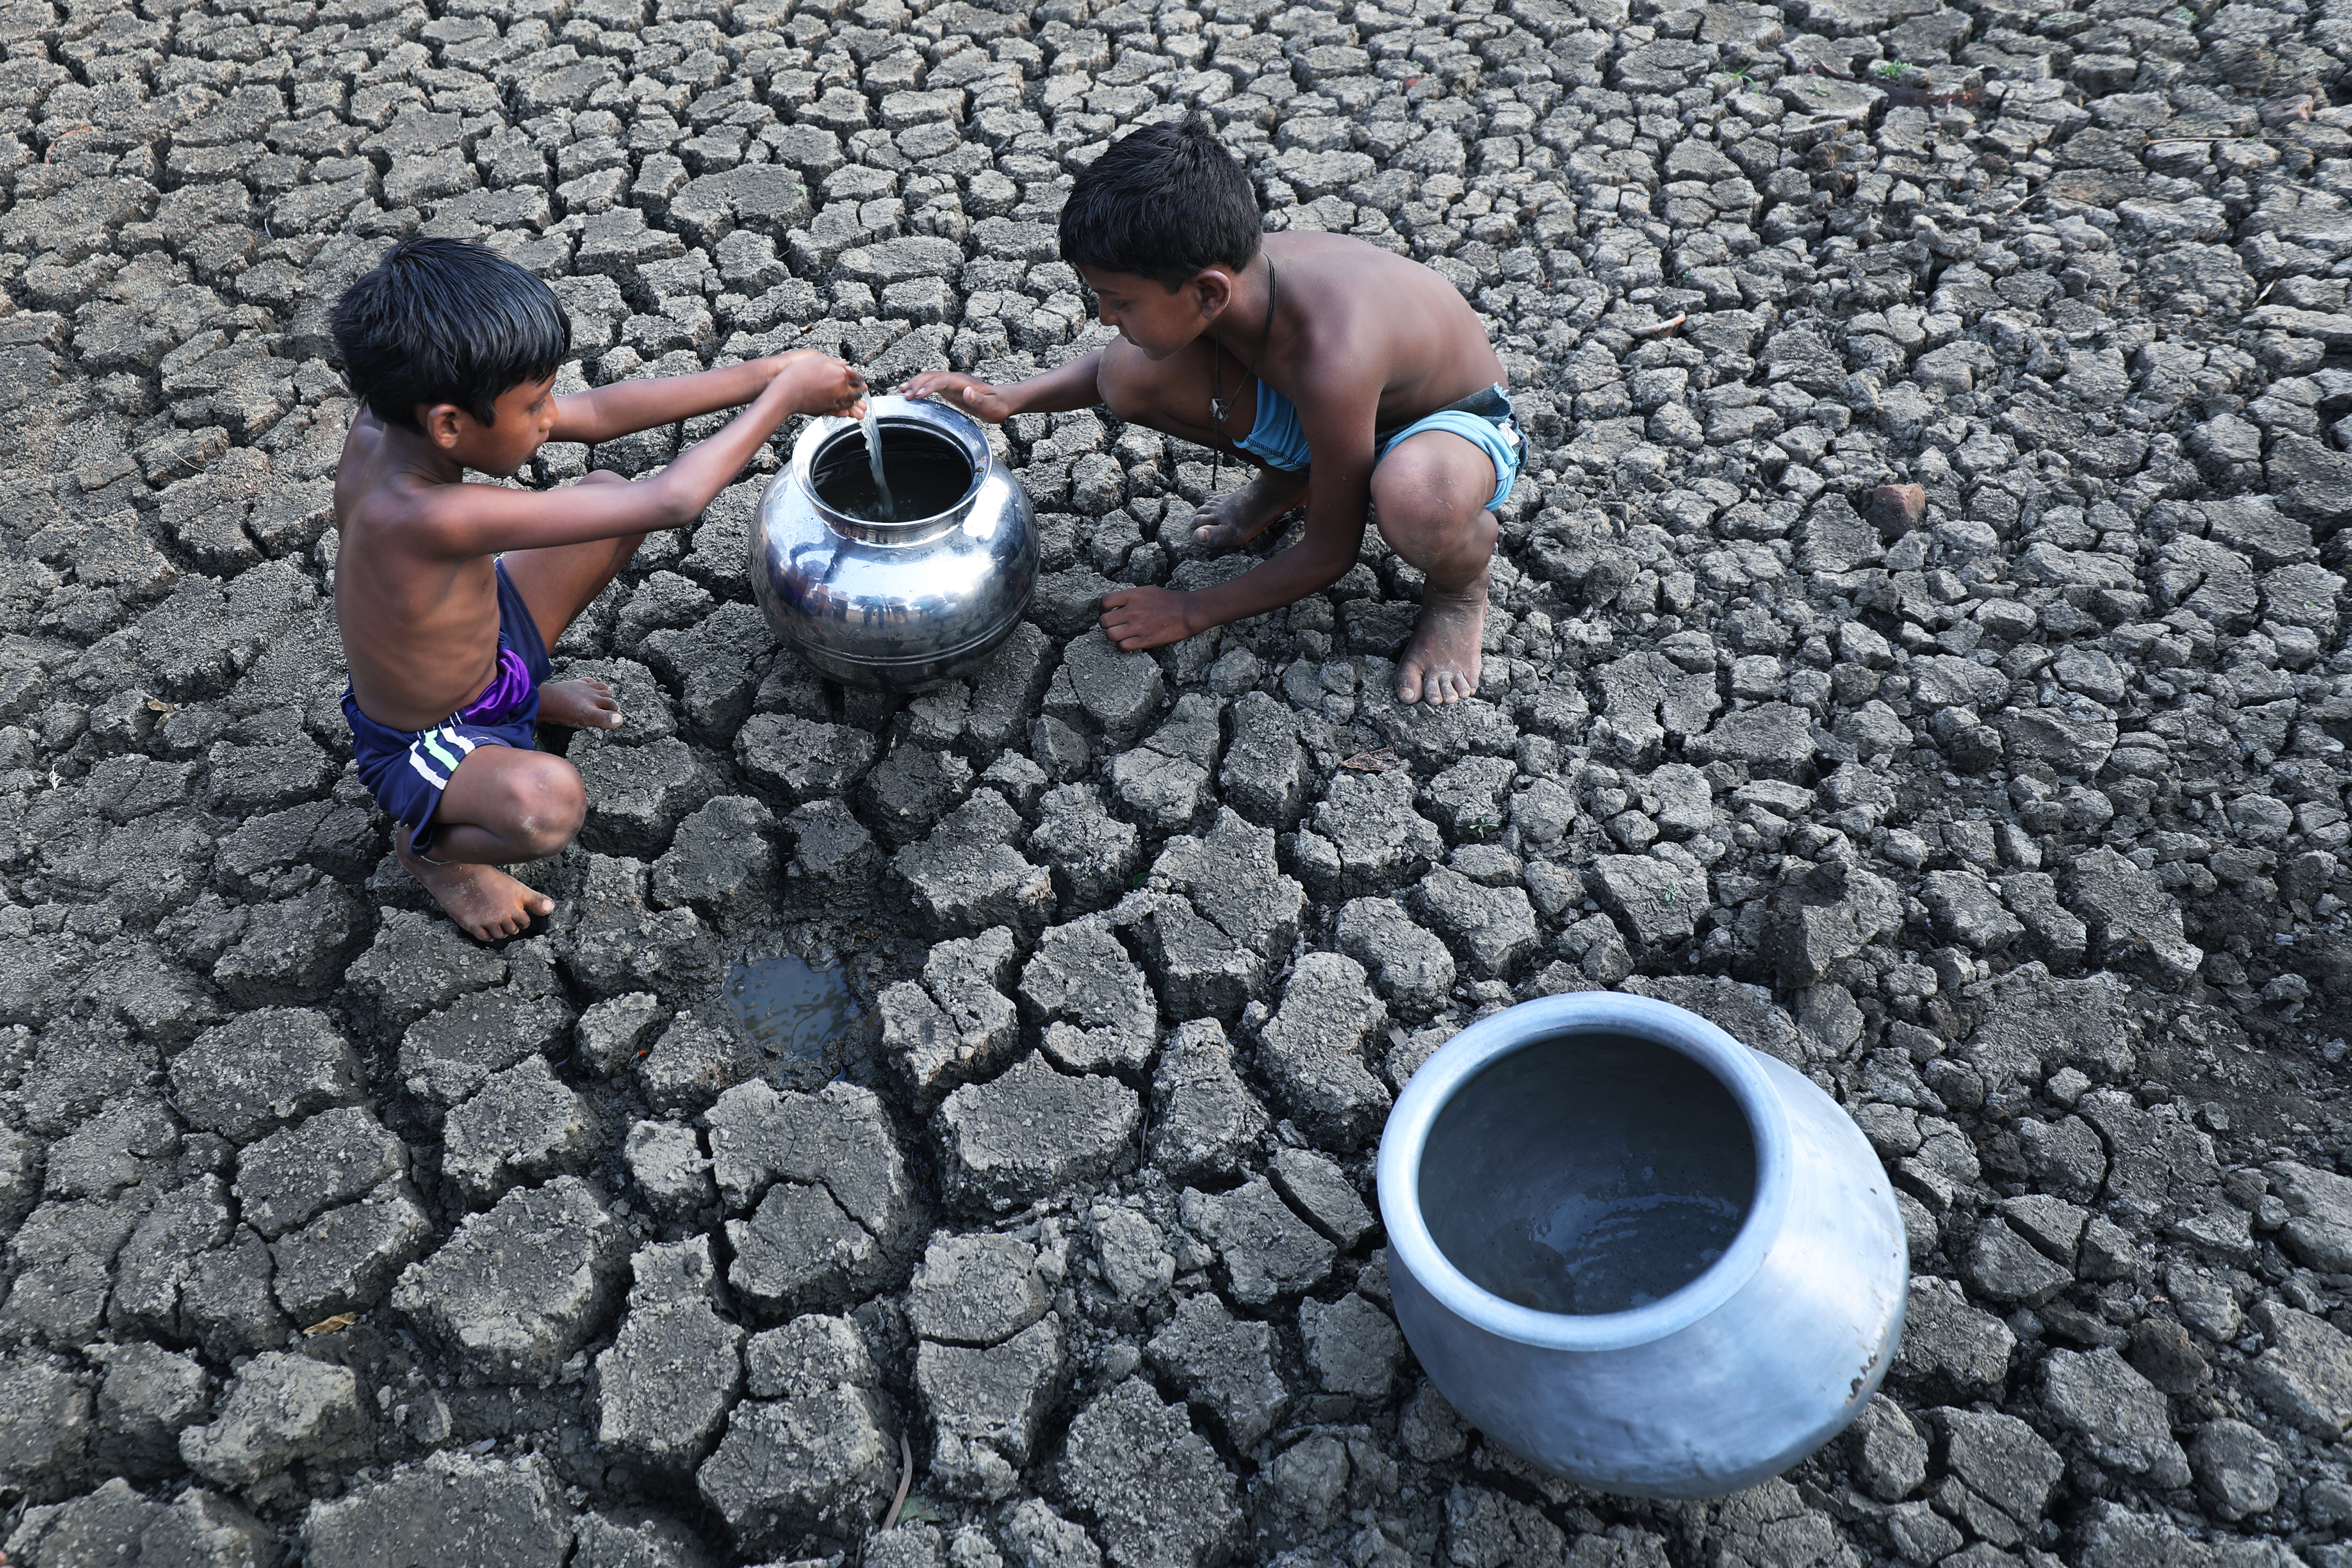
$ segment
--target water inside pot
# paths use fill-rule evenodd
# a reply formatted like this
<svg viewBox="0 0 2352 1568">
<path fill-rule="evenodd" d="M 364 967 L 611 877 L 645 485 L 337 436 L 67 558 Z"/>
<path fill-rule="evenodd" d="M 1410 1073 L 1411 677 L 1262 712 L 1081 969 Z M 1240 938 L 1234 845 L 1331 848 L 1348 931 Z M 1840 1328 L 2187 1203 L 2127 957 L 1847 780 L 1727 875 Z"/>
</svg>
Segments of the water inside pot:
<svg viewBox="0 0 2352 1568">
<path fill-rule="evenodd" d="M 948 437 L 920 425 L 884 418 L 879 421 L 883 466 L 896 505 L 886 513 L 873 478 L 865 432 L 854 425 L 824 443 L 810 466 L 812 484 L 819 499 L 837 511 L 871 522 L 909 522 L 934 516 L 951 508 L 971 486 L 974 471 L 963 447 Z"/>
<path fill-rule="evenodd" d="M 1593 1034 L 1540 1042 L 1502 1058 L 1461 1088 L 1434 1121 L 1421 1160 L 1421 1207 L 1434 1243 L 1478 1287 L 1524 1307 L 1561 1314 L 1601 1314 L 1632 1310 L 1668 1296 L 1696 1279 L 1731 1246 L 1754 1196 L 1757 1163 L 1752 1136 L 1737 1100 L 1706 1068 L 1670 1047 L 1620 1036 Z"/>
</svg>

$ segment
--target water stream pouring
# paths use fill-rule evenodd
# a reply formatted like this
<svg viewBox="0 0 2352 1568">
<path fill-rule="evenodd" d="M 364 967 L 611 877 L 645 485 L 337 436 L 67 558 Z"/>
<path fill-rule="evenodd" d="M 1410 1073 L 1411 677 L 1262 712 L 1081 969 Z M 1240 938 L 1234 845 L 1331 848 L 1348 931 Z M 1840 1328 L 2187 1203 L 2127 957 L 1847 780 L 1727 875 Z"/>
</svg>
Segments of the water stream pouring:
<svg viewBox="0 0 2352 1568">
<path fill-rule="evenodd" d="M 892 494 L 886 474 L 881 432 L 873 401 L 869 398 L 862 420 L 871 475 L 878 500 L 878 515 L 871 520 L 878 521 L 898 521 L 897 503 Z"/>
<path fill-rule="evenodd" d="M 1583 992 L 1526 1003 L 1474 1023 L 1431 1057 L 1402 1092 L 1382 1136 L 1378 1174 L 1397 1320 L 1433 1382 L 1469 1423 L 1536 1466 L 1596 1489 L 1678 1500 L 1727 1495 L 1789 1468 L 1834 1436 L 1863 1410 L 1891 1363 L 1907 1300 L 1907 1248 L 1891 1186 L 1874 1151 L 1846 1113 L 1805 1078 L 1684 1009 L 1642 996 Z"/>
</svg>

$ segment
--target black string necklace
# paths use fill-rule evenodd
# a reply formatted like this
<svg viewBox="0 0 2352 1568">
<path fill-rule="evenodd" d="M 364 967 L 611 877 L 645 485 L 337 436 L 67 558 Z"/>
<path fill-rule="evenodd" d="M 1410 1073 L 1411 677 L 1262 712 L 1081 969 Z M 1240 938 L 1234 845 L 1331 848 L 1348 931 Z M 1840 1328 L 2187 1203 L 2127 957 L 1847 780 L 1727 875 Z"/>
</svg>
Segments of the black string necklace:
<svg viewBox="0 0 2352 1568">
<path fill-rule="evenodd" d="M 1234 393 L 1235 398 L 1248 381 L 1257 379 L 1259 364 L 1270 337 L 1276 296 L 1276 273 L 1272 257 L 1268 253 L 1268 305 L 1258 344 L 1244 377 L 1237 382 Z M 1210 403 L 1213 428 L 1221 440 L 1227 440 L 1225 425 L 1232 414 L 1233 399 L 1217 395 L 1222 384 L 1222 343 L 1213 337 L 1213 381 Z M 1217 447 L 1214 473 L 1221 474 L 1223 447 Z"/>
</svg>

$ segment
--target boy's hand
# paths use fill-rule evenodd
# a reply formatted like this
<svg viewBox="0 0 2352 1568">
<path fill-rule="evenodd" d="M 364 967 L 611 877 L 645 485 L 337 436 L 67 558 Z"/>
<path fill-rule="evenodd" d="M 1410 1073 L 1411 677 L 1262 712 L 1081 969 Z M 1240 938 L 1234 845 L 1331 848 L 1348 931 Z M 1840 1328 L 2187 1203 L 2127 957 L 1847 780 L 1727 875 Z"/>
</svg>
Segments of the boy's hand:
<svg viewBox="0 0 2352 1568">
<path fill-rule="evenodd" d="M 862 414 L 867 386 L 862 374 L 845 362 L 814 349 L 793 351 L 769 361 L 775 368 L 772 387 L 781 382 L 786 386 L 783 394 L 798 412 L 818 415 L 842 415 L 855 417 Z"/>
<path fill-rule="evenodd" d="M 1192 625 L 1192 596 L 1155 586 L 1126 588 L 1105 596 L 1099 622 L 1108 640 L 1123 651 L 1152 648 L 1182 640 L 1203 628 Z"/>
<path fill-rule="evenodd" d="M 988 423 L 1001 423 L 1014 412 L 1003 390 L 970 374 L 950 371 L 936 371 L 919 374 L 900 384 L 899 395 L 911 399 L 935 395 Z"/>
</svg>

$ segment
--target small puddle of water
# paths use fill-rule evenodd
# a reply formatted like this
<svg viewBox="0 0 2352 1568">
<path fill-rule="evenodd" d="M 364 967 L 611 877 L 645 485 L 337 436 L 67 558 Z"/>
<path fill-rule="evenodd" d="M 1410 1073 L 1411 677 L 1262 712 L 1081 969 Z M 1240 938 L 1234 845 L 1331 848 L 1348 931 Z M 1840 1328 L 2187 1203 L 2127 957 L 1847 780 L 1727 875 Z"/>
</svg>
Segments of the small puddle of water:
<svg viewBox="0 0 2352 1568">
<path fill-rule="evenodd" d="M 759 959 L 740 959 L 730 966 L 721 992 L 737 1023 L 769 1056 L 823 1068 L 829 1077 L 835 1065 L 827 1060 L 827 1049 L 862 1013 L 839 970 L 817 970 L 794 954 Z"/>
</svg>

